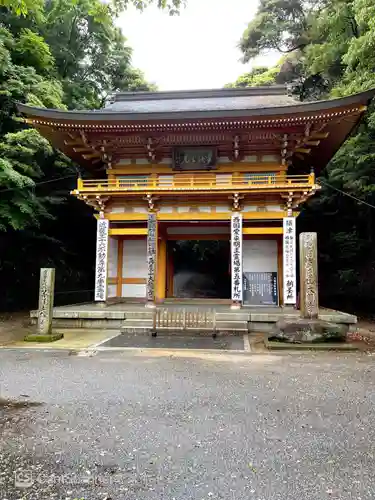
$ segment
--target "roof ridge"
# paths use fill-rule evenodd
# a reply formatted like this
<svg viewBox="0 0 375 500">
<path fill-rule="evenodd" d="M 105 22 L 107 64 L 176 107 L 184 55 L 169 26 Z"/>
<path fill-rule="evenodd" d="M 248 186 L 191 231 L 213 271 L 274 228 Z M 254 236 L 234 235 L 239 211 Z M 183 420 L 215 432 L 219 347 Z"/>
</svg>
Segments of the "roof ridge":
<svg viewBox="0 0 375 500">
<path fill-rule="evenodd" d="M 269 86 L 265 86 L 240 88 L 208 89 L 179 90 L 169 91 L 143 92 L 145 91 L 137 92 L 118 92 L 112 95 L 110 101 L 115 102 L 138 100 L 156 100 L 179 99 L 214 98 L 238 96 L 257 96 L 280 95 L 287 95 L 287 87 L 283 85 L 273 85 Z"/>
</svg>

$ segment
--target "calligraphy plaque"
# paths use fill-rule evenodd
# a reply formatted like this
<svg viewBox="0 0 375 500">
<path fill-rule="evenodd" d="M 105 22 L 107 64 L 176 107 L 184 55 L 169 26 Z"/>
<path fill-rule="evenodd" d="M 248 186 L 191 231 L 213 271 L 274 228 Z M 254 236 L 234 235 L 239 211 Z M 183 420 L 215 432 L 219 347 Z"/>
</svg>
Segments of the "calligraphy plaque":
<svg viewBox="0 0 375 500">
<path fill-rule="evenodd" d="M 155 302 L 155 286 L 156 264 L 156 257 L 157 249 L 156 251 L 157 241 L 157 221 L 155 213 L 149 213 L 148 217 L 148 221 L 147 252 L 147 269 L 148 267 L 147 276 L 147 298 L 148 302 Z"/>
<path fill-rule="evenodd" d="M 105 219 L 98 219 L 97 224 L 97 232 L 96 255 L 95 289 L 95 301 L 105 302 L 107 297 L 107 272 L 108 250 L 109 220 Z"/>
<path fill-rule="evenodd" d="M 301 314 L 304 318 L 314 319 L 318 318 L 319 309 L 318 290 L 318 275 L 317 252 L 317 233 L 301 233 L 300 238 L 300 272 Z"/>
<path fill-rule="evenodd" d="M 297 296 L 296 256 L 296 221 L 295 217 L 288 217 L 283 219 L 283 279 L 284 301 L 284 305 L 295 305 L 297 301 Z"/>
<path fill-rule="evenodd" d="M 261 305 L 278 306 L 278 281 L 276 272 L 243 272 L 243 289 L 244 303 L 248 305 Z"/>
<path fill-rule="evenodd" d="M 51 268 L 42 268 L 40 272 L 39 302 L 38 313 L 38 319 L 37 328 L 38 334 L 45 335 L 51 334 L 53 313 L 54 290 L 55 276 L 55 269 Z"/>
<path fill-rule="evenodd" d="M 242 214 L 236 212 L 232 214 L 231 221 L 231 296 L 233 302 L 242 302 L 243 298 L 243 274 L 242 270 L 243 266 L 242 247 L 243 246 L 242 241 L 243 240 L 242 229 L 243 225 Z"/>
<path fill-rule="evenodd" d="M 194 147 L 187 148 L 183 148 L 179 147 L 174 149 L 174 161 L 173 166 L 175 170 L 209 170 L 215 168 L 216 164 L 216 157 L 217 153 L 215 148 L 192 148 Z"/>
</svg>

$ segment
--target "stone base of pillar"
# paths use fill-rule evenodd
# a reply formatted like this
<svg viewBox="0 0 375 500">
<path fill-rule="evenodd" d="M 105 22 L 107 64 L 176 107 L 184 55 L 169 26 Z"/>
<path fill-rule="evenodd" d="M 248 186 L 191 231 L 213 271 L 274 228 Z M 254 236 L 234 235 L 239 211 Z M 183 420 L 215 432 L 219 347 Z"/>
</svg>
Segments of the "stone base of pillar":
<svg viewBox="0 0 375 500">
<path fill-rule="evenodd" d="M 146 302 L 145 306 L 146 308 L 150 308 L 152 309 L 156 308 L 156 304 L 153 302 Z"/>
<path fill-rule="evenodd" d="M 241 309 L 242 305 L 240 302 L 232 302 L 231 307 L 229 307 L 233 310 L 236 310 Z"/>
</svg>

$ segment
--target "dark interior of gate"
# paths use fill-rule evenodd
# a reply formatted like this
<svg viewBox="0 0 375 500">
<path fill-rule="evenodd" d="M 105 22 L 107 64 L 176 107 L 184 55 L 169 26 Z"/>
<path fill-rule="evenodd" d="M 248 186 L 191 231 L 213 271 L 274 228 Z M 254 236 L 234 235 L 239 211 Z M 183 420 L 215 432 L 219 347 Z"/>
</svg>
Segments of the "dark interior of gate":
<svg viewBox="0 0 375 500">
<path fill-rule="evenodd" d="M 230 299 L 230 295 L 231 291 L 230 286 L 231 282 L 230 273 L 230 244 L 229 240 L 178 240 L 176 241 L 169 241 L 169 246 L 168 251 L 172 253 L 173 267 L 173 290 L 168 290 L 170 296 L 177 298 L 194 299 Z"/>
</svg>

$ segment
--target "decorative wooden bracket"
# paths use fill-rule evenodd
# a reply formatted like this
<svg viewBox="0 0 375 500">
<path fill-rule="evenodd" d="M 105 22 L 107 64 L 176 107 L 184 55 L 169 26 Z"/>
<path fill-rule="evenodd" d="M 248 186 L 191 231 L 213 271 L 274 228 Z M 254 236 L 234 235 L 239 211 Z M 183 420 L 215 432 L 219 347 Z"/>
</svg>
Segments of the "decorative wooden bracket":
<svg viewBox="0 0 375 500">
<path fill-rule="evenodd" d="M 238 194 L 240 193 L 235 193 L 229 198 L 232 202 L 232 211 L 237 211 L 241 210 L 241 201 L 244 197 L 245 196 Z"/>
<path fill-rule="evenodd" d="M 152 138 L 150 136 L 147 140 L 147 149 L 148 159 L 150 163 L 153 162 L 155 162 L 156 158 L 155 149 L 156 151 L 156 146 L 154 143 Z"/>
<path fill-rule="evenodd" d="M 233 154 L 234 160 L 238 160 L 240 157 L 240 138 L 237 134 L 234 138 L 233 150 Z"/>
<path fill-rule="evenodd" d="M 108 169 L 111 169 L 112 167 L 112 155 L 108 153 L 106 149 L 107 143 L 106 139 L 105 141 L 104 139 L 103 142 L 101 146 L 100 147 L 102 161 L 106 164 Z"/>
<path fill-rule="evenodd" d="M 288 147 L 289 143 L 288 138 L 288 134 L 284 134 L 283 137 L 281 153 L 282 163 L 283 166 L 286 165 L 287 161 L 288 151 Z"/>
<path fill-rule="evenodd" d="M 105 207 L 107 202 L 109 201 L 110 197 L 103 197 L 99 195 L 98 195 L 93 198 L 94 197 L 89 197 L 86 195 L 78 195 L 77 198 L 85 202 L 85 203 L 101 213 L 104 213 Z"/>
<path fill-rule="evenodd" d="M 151 194 L 147 194 L 144 200 L 146 200 L 148 204 L 148 209 L 151 213 L 152 212 L 156 211 L 155 202 L 160 198 L 155 196 Z"/>
<path fill-rule="evenodd" d="M 283 197 L 286 198 L 286 208 L 288 217 L 291 217 L 293 214 L 293 194 L 294 194 L 293 192 L 289 192 L 287 197 Z"/>
</svg>

